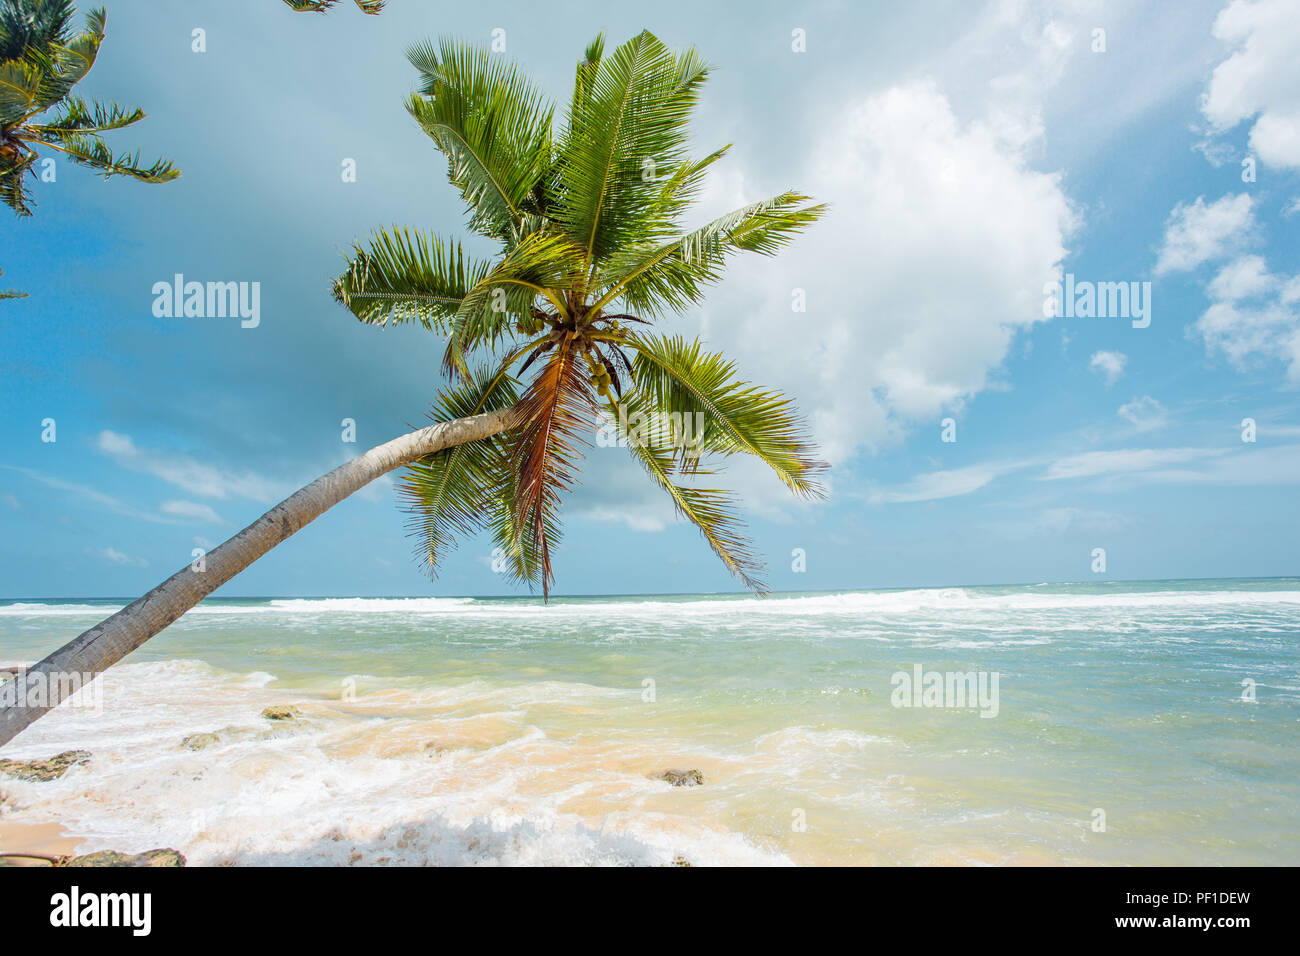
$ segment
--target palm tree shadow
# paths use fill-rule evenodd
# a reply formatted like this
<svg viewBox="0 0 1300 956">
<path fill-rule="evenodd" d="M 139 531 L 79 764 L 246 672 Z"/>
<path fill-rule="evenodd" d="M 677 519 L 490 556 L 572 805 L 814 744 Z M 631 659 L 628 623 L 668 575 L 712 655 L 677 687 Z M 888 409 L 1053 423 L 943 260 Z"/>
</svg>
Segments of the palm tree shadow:
<svg viewBox="0 0 1300 956">
<path fill-rule="evenodd" d="M 391 824 L 369 838 L 359 839 L 337 828 L 310 842 L 266 851 L 236 853 L 213 862 L 222 866 L 286 867 L 290 866 L 662 866 L 681 858 L 666 848 L 653 846 L 625 834 L 609 833 L 580 824 L 543 825 L 529 819 L 502 826 L 481 818 L 464 827 L 436 814 L 422 819 Z"/>
</svg>

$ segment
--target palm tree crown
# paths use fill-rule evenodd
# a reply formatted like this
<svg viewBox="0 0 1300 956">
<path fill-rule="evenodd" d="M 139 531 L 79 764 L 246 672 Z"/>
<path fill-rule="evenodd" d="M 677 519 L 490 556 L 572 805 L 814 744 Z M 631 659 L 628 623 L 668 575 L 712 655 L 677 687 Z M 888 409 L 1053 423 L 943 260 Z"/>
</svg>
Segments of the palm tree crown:
<svg viewBox="0 0 1300 956">
<path fill-rule="evenodd" d="M 339 0 L 283 0 L 283 2 L 297 12 L 327 12 L 339 2 Z M 382 12 L 386 0 L 355 0 L 357 6 L 364 14 L 376 15 Z"/>
<path fill-rule="evenodd" d="M 0 198 L 19 215 L 31 215 L 31 200 L 23 175 L 34 170 L 41 146 L 61 153 L 77 163 L 94 169 L 106 177 L 123 175 L 149 183 L 168 182 L 181 174 L 170 162 L 160 160 L 147 167 L 140 165 L 139 154 L 115 156 L 99 135 L 137 123 L 145 114 L 140 110 L 87 102 L 70 92 L 89 73 L 105 35 L 105 14 L 101 8 L 89 12 L 86 30 L 73 36 L 70 27 L 74 11 L 71 0 L 0 0 Z M 38 117 L 57 107 L 57 115 L 37 122 Z"/>
<path fill-rule="evenodd" d="M 734 494 L 699 482 L 713 461 L 740 453 L 763 460 L 796 495 L 819 496 L 818 463 L 789 400 L 740 380 L 731 361 L 679 336 L 654 335 L 653 323 L 700 301 L 733 252 L 774 253 L 826 211 L 795 191 L 747 205 L 688 232 L 678 222 L 725 147 L 695 160 L 687 152 L 688 122 L 709 69 L 693 50 L 675 54 L 645 31 L 606 55 L 599 35 L 579 62 L 566 122 L 557 127 L 554 107 L 515 67 L 488 53 L 450 40 L 416 45 L 407 54 L 422 80 L 406 107 L 448 160 L 448 177 L 466 202 L 470 229 L 500 246 L 492 260 L 476 261 L 456 242 L 411 229 L 382 230 L 353 253 L 333 293 L 361 322 L 380 325 L 416 322 L 447 337 L 443 370 L 452 378 L 433 414 L 443 420 L 513 406 L 518 425 L 491 439 L 448 449 L 411 465 L 400 486 L 430 569 L 459 536 L 489 527 L 512 576 L 549 592 L 554 579 L 550 553 L 559 536 L 560 496 L 574 485 L 583 448 L 600 427 L 612 429 L 685 518 L 696 525 L 724 564 L 748 587 L 762 592 L 761 567 L 736 515 Z M 485 354 L 486 364 L 468 364 L 476 349 Z M 699 423 L 689 435 L 681 423 Z"/>
</svg>

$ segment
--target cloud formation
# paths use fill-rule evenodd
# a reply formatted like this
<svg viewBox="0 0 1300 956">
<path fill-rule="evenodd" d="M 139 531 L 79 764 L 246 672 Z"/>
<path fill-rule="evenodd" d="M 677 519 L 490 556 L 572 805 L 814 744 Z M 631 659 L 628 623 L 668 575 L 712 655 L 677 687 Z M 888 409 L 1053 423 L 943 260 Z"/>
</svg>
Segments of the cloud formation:
<svg viewBox="0 0 1300 956">
<path fill-rule="evenodd" d="M 1220 258 L 1242 247 L 1254 228 L 1254 201 L 1249 194 L 1227 195 L 1207 205 L 1201 195 L 1191 204 L 1178 203 L 1169 216 L 1155 271 L 1157 275 L 1194 269 L 1206 262 Z"/>
<path fill-rule="evenodd" d="M 1230 129 L 1245 121 L 1253 120 L 1248 139 L 1250 149 L 1264 164 L 1284 168 L 1300 168 L 1300 51 L 1300 17 L 1293 0 L 1234 0 L 1217 16 L 1212 34 L 1235 51 L 1215 68 L 1202 101 L 1202 112 L 1218 132 Z"/>
<path fill-rule="evenodd" d="M 268 504 L 280 494 L 277 485 L 249 471 L 228 471 L 177 452 L 155 452 L 137 447 L 129 436 L 108 430 L 100 431 L 97 441 L 98 450 L 113 459 L 117 464 L 135 471 L 151 475 L 197 496 L 220 499 L 245 498 Z"/>
</svg>

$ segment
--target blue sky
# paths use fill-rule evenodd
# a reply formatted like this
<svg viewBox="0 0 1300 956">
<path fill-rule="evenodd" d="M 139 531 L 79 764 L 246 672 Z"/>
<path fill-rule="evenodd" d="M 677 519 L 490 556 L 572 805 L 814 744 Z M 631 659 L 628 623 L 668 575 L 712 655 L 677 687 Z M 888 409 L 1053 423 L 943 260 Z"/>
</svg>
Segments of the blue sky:
<svg viewBox="0 0 1300 956">
<path fill-rule="evenodd" d="M 446 34 L 488 45 L 501 28 L 507 51 L 563 102 L 578 54 L 599 29 L 618 42 L 647 27 L 673 46 L 695 45 L 715 67 L 694 128 L 700 151 L 733 142 L 694 219 L 794 186 L 832 204 L 832 214 L 778 259 L 738 262 L 705 306 L 667 324 L 733 355 L 748 377 L 794 396 L 832 464 L 829 501 L 806 506 L 785 498 L 775 480 L 739 465 L 728 469 L 777 590 L 1297 574 L 1300 353 L 1300 73 L 1295 12 L 1282 2 L 1101 3 L 751 4 L 430 4 L 396 0 L 376 19 L 343 5 L 327 16 L 295 14 L 276 1 L 160 3 L 108 2 L 108 39 L 83 92 L 145 108 L 149 118 L 112 141 L 176 161 L 184 177 L 162 187 L 110 181 L 59 163 L 55 182 L 35 182 L 35 218 L 0 217 L 0 283 L 31 295 L 0 304 L 0 597 L 136 596 L 188 562 L 192 548 L 219 543 L 294 489 L 358 452 L 421 422 L 439 386 L 440 342 L 424 330 L 364 328 L 330 300 L 328 288 L 353 240 L 392 223 L 460 235 L 464 219 L 441 159 L 401 106 L 415 79 L 403 53 L 412 40 Z M 559 594 L 734 590 L 719 562 L 618 449 L 593 447 L 582 488 L 566 503 L 567 538 L 556 558 Z M 491 569 L 488 542 L 467 541 L 432 583 L 415 564 L 391 484 L 381 482 L 334 509 L 218 592 L 229 595 L 517 594 Z M 261 321 L 154 317 L 152 286 L 173 277 L 261 283 Z M 1071 273 L 1078 282 L 1151 283 L 1150 326 L 1123 318 L 1043 316 L 1044 286 Z M 357 445 L 340 441 L 342 419 L 356 420 Z M 343 160 L 356 160 L 357 182 L 341 182 Z M 191 51 L 193 29 L 205 30 L 207 52 Z M 1094 548 L 1106 549 L 1106 572 L 1092 571 Z M 43 420 L 55 419 L 57 441 L 42 442 Z M 806 553 L 806 572 L 791 570 L 794 548 Z M 1245 418 L 1256 421 L 1255 442 L 1241 441 Z"/>
</svg>

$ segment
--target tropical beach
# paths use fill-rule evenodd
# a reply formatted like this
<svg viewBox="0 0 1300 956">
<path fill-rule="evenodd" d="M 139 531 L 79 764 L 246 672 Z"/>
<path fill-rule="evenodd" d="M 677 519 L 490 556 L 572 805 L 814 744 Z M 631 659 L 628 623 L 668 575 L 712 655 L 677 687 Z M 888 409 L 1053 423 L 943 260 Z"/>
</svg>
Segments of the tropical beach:
<svg viewBox="0 0 1300 956">
<path fill-rule="evenodd" d="M 1300 857 L 1300 593 L 1295 496 L 1300 477 L 1300 239 L 1300 76 L 1292 66 L 1300 32 L 1290 0 L 1191 0 L 1174 18 L 1155 4 L 989 2 L 738 4 L 432 6 L 398 0 L 198 0 L 186 5 L 0 0 L 0 666 L 0 861 L 15 910 L 50 905 L 50 928 L 175 932 L 211 868 L 238 868 L 245 888 L 279 867 L 908 867 L 932 873 L 875 899 L 881 909 L 945 898 L 951 920 L 1070 912 L 1116 930 L 1140 907 L 1182 905 L 1172 928 L 1249 927 L 1251 887 L 1167 873 L 1292 867 Z M 365 913 L 425 889 L 384 890 L 375 873 L 348 905 Z M 999 875 L 940 885 L 936 871 L 979 867 Z M 1055 892 L 1076 869 L 1097 882 L 1080 896 Z"/>
<path fill-rule="evenodd" d="M 1300 634 L 1300 579 L 1268 579 L 775 595 L 765 600 L 721 595 L 639 596 L 553 600 L 448 598 L 219 600 L 207 602 L 130 662 L 105 675 L 102 712 L 59 711 L 5 751 L 14 760 L 85 748 L 94 756 L 53 782 L 6 782 L 5 826 L 65 827 L 64 851 L 178 849 L 192 865 L 660 865 L 683 859 L 695 865 L 1112 865 L 1287 864 L 1300 852 L 1300 763 L 1291 741 L 1300 706 L 1295 674 Z M 891 674 L 918 665 L 945 671 L 990 670 L 1000 674 L 997 719 L 982 719 L 976 709 L 894 707 Z M 110 603 L 69 601 L 0 604 L 5 652 L 35 656 L 68 628 L 107 612 Z M 703 784 L 678 787 L 655 777 L 667 769 L 698 770 Z M 267 708 L 293 710 L 288 719 L 266 719 Z M 1246 679 L 1254 681 L 1256 702 L 1242 700 Z"/>
</svg>

